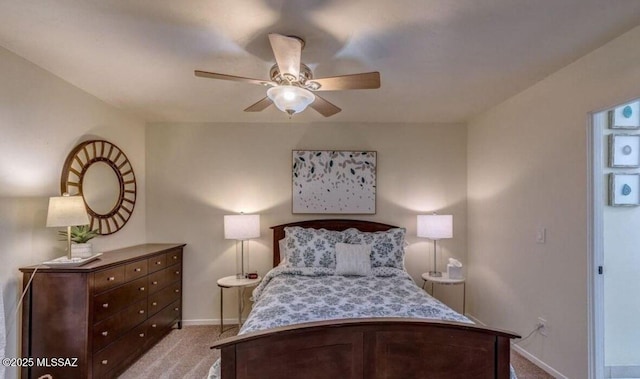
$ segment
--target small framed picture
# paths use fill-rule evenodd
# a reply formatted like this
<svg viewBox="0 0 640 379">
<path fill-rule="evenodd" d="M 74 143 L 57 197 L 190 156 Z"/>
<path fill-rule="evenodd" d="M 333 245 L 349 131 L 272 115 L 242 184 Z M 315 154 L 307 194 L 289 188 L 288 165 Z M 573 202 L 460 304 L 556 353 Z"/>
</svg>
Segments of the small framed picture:
<svg viewBox="0 0 640 379">
<path fill-rule="evenodd" d="M 640 135 L 622 134 L 609 134 L 609 166 L 616 168 L 636 168 L 640 167 Z"/>
<path fill-rule="evenodd" d="M 614 108 L 616 109 L 608 111 L 609 123 L 609 128 L 614 129 L 640 129 L 640 100 L 633 102 Z"/>
<path fill-rule="evenodd" d="M 614 206 L 636 206 L 640 205 L 640 174 L 629 173 L 621 174 L 613 174 L 609 174 L 609 205 Z"/>
</svg>

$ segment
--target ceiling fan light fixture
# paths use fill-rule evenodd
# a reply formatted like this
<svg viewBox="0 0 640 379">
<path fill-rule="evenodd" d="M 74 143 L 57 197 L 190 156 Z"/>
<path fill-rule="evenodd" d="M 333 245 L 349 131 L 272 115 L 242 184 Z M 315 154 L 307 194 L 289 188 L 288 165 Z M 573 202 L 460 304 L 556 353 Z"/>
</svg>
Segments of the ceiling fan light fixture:
<svg viewBox="0 0 640 379">
<path fill-rule="evenodd" d="M 290 115 L 299 113 L 305 110 L 315 99 L 315 95 L 310 91 L 296 86 L 285 85 L 269 88 L 267 91 L 267 96 L 275 105 L 278 109 Z"/>
</svg>

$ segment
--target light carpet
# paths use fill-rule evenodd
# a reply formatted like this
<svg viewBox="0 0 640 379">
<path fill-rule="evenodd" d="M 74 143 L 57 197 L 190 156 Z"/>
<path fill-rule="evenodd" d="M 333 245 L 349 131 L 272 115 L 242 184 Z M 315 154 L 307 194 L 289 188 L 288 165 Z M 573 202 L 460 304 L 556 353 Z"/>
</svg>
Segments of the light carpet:
<svg viewBox="0 0 640 379">
<path fill-rule="evenodd" d="M 169 335 L 157 344 L 120 376 L 121 379 L 139 379 L 143 378 L 166 379 L 187 378 L 199 379 L 206 378 L 210 367 L 220 355 L 219 351 L 210 349 L 211 344 L 219 339 L 234 336 L 237 332 L 237 328 L 232 328 L 219 336 L 219 326 L 189 326 L 172 330 Z M 551 379 L 554 378 L 516 352 L 511 350 L 511 362 L 519 379 Z"/>
</svg>

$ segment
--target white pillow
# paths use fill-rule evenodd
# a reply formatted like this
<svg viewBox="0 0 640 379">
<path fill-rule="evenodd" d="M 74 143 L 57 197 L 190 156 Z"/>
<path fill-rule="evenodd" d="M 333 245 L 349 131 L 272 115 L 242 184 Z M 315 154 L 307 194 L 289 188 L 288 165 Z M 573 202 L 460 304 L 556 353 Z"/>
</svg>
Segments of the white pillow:
<svg viewBox="0 0 640 379">
<path fill-rule="evenodd" d="M 400 269 L 404 269 L 404 247 L 406 228 L 393 228 L 386 231 L 372 232 L 362 232 L 354 228 L 344 230 L 345 238 L 342 242 L 354 244 L 365 244 L 371 246 L 371 263 L 372 267 L 392 267 Z"/>
<path fill-rule="evenodd" d="M 372 275 L 371 260 L 370 261 L 371 247 L 367 245 L 356 244 L 336 243 L 336 269 L 335 274 L 345 276 L 351 275 L 356 276 L 368 276 Z"/>
<path fill-rule="evenodd" d="M 286 246 L 286 239 L 284 238 L 280 240 L 279 241 L 279 254 L 280 262 L 277 266 L 285 266 L 286 264 L 287 259 Z"/>
</svg>

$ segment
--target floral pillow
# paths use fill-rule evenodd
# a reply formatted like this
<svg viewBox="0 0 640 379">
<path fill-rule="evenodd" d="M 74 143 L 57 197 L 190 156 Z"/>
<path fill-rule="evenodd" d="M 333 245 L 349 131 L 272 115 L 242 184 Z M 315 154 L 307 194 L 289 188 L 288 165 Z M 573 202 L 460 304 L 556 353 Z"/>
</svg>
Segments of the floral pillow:
<svg viewBox="0 0 640 379">
<path fill-rule="evenodd" d="M 287 257 L 287 267 L 317 267 L 336 268 L 336 244 L 343 242 L 345 237 L 343 232 L 323 229 L 319 229 L 296 227 L 285 227 L 285 234 Z"/>
<path fill-rule="evenodd" d="M 406 228 L 395 228 L 379 232 L 362 232 L 354 228 L 351 228 L 344 231 L 345 237 L 345 243 L 354 244 L 365 244 L 371 246 L 371 265 L 373 268 L 380 267 L 391 267 L 400 269 L 404 269 L 404 245 Z"/>
</svg>

